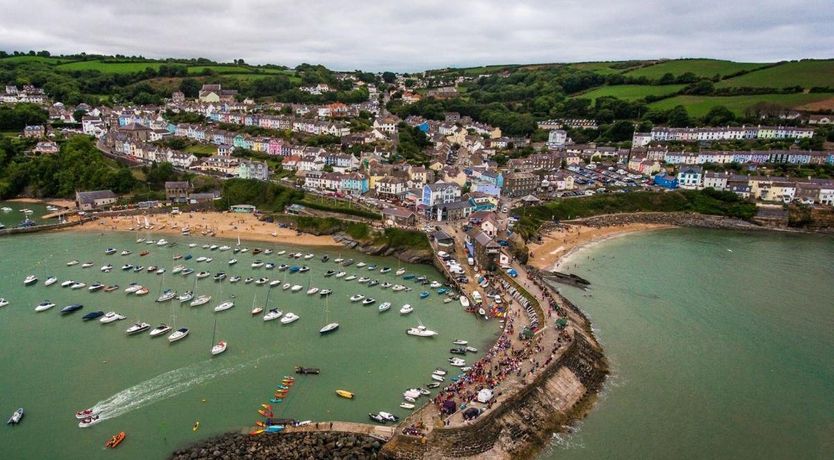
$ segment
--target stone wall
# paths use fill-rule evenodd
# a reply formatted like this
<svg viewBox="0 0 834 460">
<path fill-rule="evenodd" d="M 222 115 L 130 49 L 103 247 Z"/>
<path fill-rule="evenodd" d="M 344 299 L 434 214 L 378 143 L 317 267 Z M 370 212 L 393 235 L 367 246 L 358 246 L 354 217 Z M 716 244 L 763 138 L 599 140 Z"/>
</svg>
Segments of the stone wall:
<svg viewBox="0 0 834 460">
<path fill-rule="evenodd" d="M 57 224 L 36 225 L 29 227 L 17 227 L 7 228 L 0 230 L 0 236 L 33 233 L 54 230 L 61 229 L 81 224 L 83 221 L 80 220 L 76 221 L 68 222 Z"/>
<path fill-rule="evenodd" d="M 382 443 L 372 437 L 348 433 L 326 432 L 305 432 L 268 435 L 251 436 L 247 434 L 233 433 L 226 434 L 200 442 L 192 446 L 175 451 L 170 458 L 174 460 L 218 459 L 325 459 L 376 459 Z"/>
<path fill-rule="evenodd" d="M 531 457 L 549 442 L 552 432 L 560 430 L 568 422 L 583 415 L 584 408 L 593 400 L 600 389 L 608 372 L 607 364 L 600 349 L 579 332 L 574 341 L 559 359 L 550 364 L 536 379 L 514 396 L 468 425 L 452 428 L 435 428 L 425 441 L 398 434 L 382 448 L 381 454 L 384 459 L 432 459 L 477 457 L 514 459 Z"/>
<path fill-rule="evenodd" d="M 638 212 L 632 213 L 608 214 L 566 221 L 563 223 L 573 223 L 596 227 L 641 223 L 703 228 L 746 230 L 760 230 L 764 227 L 739 219 L 714 215 L 708 215 L 696 213 L 676 212 L 672 213 L 654 212 Z"/>
</svg>

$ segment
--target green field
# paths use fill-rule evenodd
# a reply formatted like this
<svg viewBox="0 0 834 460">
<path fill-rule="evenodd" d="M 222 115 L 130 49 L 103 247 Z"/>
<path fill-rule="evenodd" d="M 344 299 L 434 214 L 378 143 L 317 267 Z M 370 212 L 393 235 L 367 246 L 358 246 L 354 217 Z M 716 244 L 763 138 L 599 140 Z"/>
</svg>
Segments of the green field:
<svg viewBox="0 0 834 460">
<path fill-rule="evenodd" d="M 19 63 L 36 62 L 40 62 L 50 64 L 56 64 L 61 62 L 65 60 L 65 59 L 53 57 L 36 56 L 24 55 L 18 56 L 12 56 L 0 59 L 0 63 Z"/>
<path fill-rule="evenodd" d="M 778 88 L 794 86 L 801 86 L 805 88 L 810 88 L 815 86 L 828 87 L 834 87 L 834 60 L 805 60 L 807 61 L 789 62 L 783 63 L 776 66 L 760 70 L 719 82 L 716 87 L 767 87 Z"/>
<path fill-rule="evenodd" d="M 185 148 L 185 152 L 192 153 L 197 156 L 210 156 L 216 154 L 217 150 L 217 146 L 210 144 L 193 144 Z"/>
<path fill-rule="evenodd" d="M 722 76 L 735 73 L 744 70 L 752 70 L 767 64 L 751 63 L 740 63 L 728 61 L 705 59 L 682 59 L 662 62 L 630 71 L 625 73 L 625 75 L 636 77 L 646 77 L 652 79 L 658 79 L 667 73 L 677 76 L 685 73 L 690 72 L 700 77 L 712 77 L 717 74 Z"/>
<path fill-rule="evenodd" d="M 790 108 L 817 101 L 834 98 L 834 94 L 828 93 L 798 93 L 794 94 L 773 94 L 719 97 L 721 96 L 677 96 L 652 103 L 648 107 L 655 109 L 667 110 L 681 104 L 686 107 L 690 116 L 701 117 L 707 114 L 713 106 L 723 105 L 738 115 L 743 115 L 745 109 L 761 102 L 771 103 Z"/>
<path fill-rule="evenodd" d="M 623 63 L 615 60 L 611 62 L 586 62 L 569 64 L 568 66 L 577 70 L 590 71 L 598 74 L 605 75 L 614 74 L 623 72 L 623 70 L 610 67 L 614 65 Z"/>
<path fill-rule="evenodd" d="M 97 70 L 103 73 L 125 74 L 139 72 L 143 71 L 149 67 L 157 70 L 162 63 L 158 62 L 109 62 L 98 60 L 91 60 L 89 61 L 79 61 L 57 65 L 56 69 L 69 71 L 88 70 Z"/>
<path fill-rule="evenodd" d="M 201 65 L 197 66 L 192 66 L 188 67 L 188 74 L 202 73 L 206 68 L 218 74 L 232 73 L 236 74 L 241 73 L 253 73 L 253 68 L 247 66 L 235 65 Z"/>
<path fill-rule="evenodd" d="M 617 85 L 613 86 L 605 86 L 593 89 L 587 92 L 571 96 L 574 98 L 581 98 L 595 100 L 600 97 L 611 96 L 624 100 L 632 101 L 644 98 L 649 95 L 658 96 L 663 96 L 673 94 L 684 88 L 685 85 L 665 85 L 661 86 L 643 85 Z"/>
</svg>

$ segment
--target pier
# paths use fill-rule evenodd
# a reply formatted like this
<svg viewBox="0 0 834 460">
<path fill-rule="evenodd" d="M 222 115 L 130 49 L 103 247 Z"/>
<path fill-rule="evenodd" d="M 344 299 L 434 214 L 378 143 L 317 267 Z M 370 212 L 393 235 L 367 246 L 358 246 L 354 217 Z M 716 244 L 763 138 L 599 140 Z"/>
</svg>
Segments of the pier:
<svg viewBox="0 0 834 460">
<path fill-rule="evenodd" d="M 312 432 L 340 432 L 361 434 L 370 436 L 387 442 L 394 434 L 396 430 L 396 426 L 375 425 L 361 423 L 336 421 L 330 422 L 314 422 L 306 425 L 298 426 L 287 426 L 283 433 Z"/>
</svg>

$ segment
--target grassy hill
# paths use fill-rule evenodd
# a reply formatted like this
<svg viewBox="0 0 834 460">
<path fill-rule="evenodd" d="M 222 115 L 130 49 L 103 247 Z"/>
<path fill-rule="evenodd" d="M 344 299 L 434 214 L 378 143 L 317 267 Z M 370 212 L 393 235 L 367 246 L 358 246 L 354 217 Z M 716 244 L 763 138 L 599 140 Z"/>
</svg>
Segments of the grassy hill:
<svg viewBox="0 0 834 460">
<path fill-rule="evenodd" d="M 585 98 L 593 101 L 600 97 L 611 96 L 621 99 L 631 101 L 642 99 L 648 96 L 664 96 L 676 93 L 682 89 L 686 85 L 664 85 L 660 86 L 646 85 L 616 85 L 614 86 L 604 86 L 582 93 L 577 94 L 571 97 L 578 98 Z"/>
<path fill-rule="evenodd" d="M 693 96 L 687 95 L 668 98 L 649 104 L 649 108 L 664 110 L 671 109 L 678 105 L 683 105 L 691 116 L 701 117 L 707 114 L 712 107 L 721 105 L 726 107 L 738 115 L 743 115 L 746 109 L 760 103 L 776 104 L 786 108 L 793 108 L 806 104 L 834 98 L 834 94 L 828 93 L 796 93 L 794 94 L 775 94 L 732 96 Z"/>
<path fill-rule="evenodd" d="M 148 68 L 159 69 L 161 63 L 157 62 L 109 62 L 101 60 L 90 60 L 88 61 L 78 61 L 65 63 L 57 65 L 55 69 L 69 71 L 96 70 L 103 73 L 122 74 L 128 74 L 143 71 Z"/>
<path fill-rule="evenodd" d="M 680 60 L 660 61 L 655 65 L 650 65 L 626 72 L 625 75 L 635 77 L 646 77 L 652 79 L 658 79 L 667 73 L 677 76 L 690 72 L 699 77 L 711 78 L 716 75 L 724 76 L 733 74 L 742 71 L 748 71 L 759 68 L 768 64 L 752 63 L 740 63 L 729 61 L 706 59 L 678 59 Z"/>
<path fill-rule="evenodd" d="M 821 87 L 834 87 L 834 60 L 805 60 L 779 64 L 775 66 L 751 72 L 747 74 L 721 81 L 715 86 L 719 88 L 732 87 L 759 87 L 780 88 L 794 86 L 800 86 L 804 88 Z"/>
</svg>

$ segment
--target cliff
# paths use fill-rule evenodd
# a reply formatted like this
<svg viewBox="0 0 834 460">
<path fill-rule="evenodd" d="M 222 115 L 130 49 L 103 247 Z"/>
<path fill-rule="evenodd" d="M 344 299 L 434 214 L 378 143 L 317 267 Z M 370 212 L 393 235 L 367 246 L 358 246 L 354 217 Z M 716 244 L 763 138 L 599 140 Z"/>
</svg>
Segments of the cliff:
<svg viewBox="0 0 834 460">
<path fill-rule="evenodd" d="M 413 263 L 427 263 L 433 261 L 433 253 L 431 249 L 422 249 L 411 247 L 395 247 L 383 238 L 369 241 L 358 240 L 343 232 L 333 233 L 333 238 L 338 242 L 349 248 L 354 249 L 369 255 L 380 256 L 392 256 L 404 262 Z"/>
</svg>

